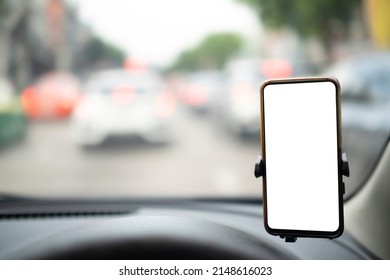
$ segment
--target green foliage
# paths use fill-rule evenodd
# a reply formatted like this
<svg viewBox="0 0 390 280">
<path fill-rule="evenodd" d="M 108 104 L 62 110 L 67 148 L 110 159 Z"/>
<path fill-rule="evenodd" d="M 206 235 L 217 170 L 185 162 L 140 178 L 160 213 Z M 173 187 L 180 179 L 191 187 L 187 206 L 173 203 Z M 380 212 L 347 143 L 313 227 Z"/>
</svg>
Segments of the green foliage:
<svg viewBox="0 0 390 280">
<path fill-rule="evenodd" d="M 234 33 L 217 33 L 208 36 L 192 49 L 184 51 L 178 58 L 174 64 L 170 67 L 169 71 L 180 70 L 185 70 L 212 69 L 221 69 L 227 61 L 233 55 L 241 48 L 243 42 L 241 37 Z"/>
<path fill-rule="evenodd" d="M 279 28 L 285 26 L 290 27 L 299 33 L 302 37 L 313 36 L 323 38 L 329 33 L 331 21 L 336 20 L 346 24 L 350 21 L 353 15 L 354 8 L 362 3 L 362 0 L 236 0 L 242 2 L 254 8 L 259 17 L 266 27 L 273 28 Z"/>
<path fill-rule="evenodd" d="M 9 8 L 8 5 L 9 5 L 6 0 L 0 0 L 0 28 L 2 28 L 2 25 L 4 21 L 5 17 L 7 14 Z"/>
<path fill-rule="evenodd" d="M 6 0 L 0 0 L 0 15 L 4 13 L 7 9 L 7 5 Z"/>
<path fill-rule="evenodd" d="M 119 66 L 123 64 L 125 57 L 124 52 L 112 45 L 104 41 L 100 37 L 93 36 L 87 44 L 84 50 L 84 63 L 87 65 L 91 65 L 96 64 L 103 61 L 110 64 L 114 66 Z"/>
</svg>

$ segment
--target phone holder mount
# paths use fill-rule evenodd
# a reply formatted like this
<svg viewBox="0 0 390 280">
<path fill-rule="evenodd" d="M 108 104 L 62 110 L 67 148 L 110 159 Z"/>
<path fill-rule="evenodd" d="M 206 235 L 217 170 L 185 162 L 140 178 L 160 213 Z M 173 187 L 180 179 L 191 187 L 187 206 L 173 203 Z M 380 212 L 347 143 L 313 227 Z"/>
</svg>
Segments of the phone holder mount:
<svg viewBox="0 0 390 280">
<path fill-rule="evenodd" d="M 254 170 L 254 175 L 257 179 L 265 175 L 265 165 L 261 155 L 260 153 L 257 157 Z M 350 176 L 349 165 L 346 153 L 342 153 L 341 172 L 343 176 L 348 177 Z M 291 235 L 281 235 L 279 236 L 287 242 L 293 243 L 297 241 L 297 236 Z M 345 193 L 345 185 L 343 181 L 342 186 L 342 191 L 344 195 Z"/>
</svg>

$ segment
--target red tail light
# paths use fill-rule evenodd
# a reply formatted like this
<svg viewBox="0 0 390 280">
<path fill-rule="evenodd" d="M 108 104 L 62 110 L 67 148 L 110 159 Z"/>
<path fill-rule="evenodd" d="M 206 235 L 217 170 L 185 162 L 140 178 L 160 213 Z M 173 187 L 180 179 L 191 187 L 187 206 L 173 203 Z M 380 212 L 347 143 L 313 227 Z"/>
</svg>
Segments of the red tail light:
<svg viewBox="0 0 390 280">
<path fill-rule="evenodd" d="M 21 97 L 21 102 L 24 109 L 27 115 L 31 118 L 37 118 L 39 115 L 39 105 L 36 99 L 36 95 L 35 90 L 32 86 L 28 87 L 22 92 Z"/>
</svg>

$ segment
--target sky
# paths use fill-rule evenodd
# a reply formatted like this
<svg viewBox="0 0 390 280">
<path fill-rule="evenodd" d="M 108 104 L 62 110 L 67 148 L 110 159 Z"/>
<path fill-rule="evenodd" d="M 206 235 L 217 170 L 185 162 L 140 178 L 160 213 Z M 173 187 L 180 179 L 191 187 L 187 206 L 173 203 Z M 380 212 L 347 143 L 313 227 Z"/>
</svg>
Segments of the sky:
<svg viewBox="0 0 390 280">
<path fill-rule="evenodd" d="M 251 38 L 259 36 L 261 30 L 259 21 L 253 11 L 249 7 L 231 0 L 149 0 L 67 0 L 76 6 L 82 21 L 92 28 L 92 30 L 109 42 L 119 46 L 127 55 L 156 65 L 165 66 L 172 62 L 180 52 L 194 46 L 210 33 L 229 31 L 238 32 L 245 38 Z"/>
</svg>

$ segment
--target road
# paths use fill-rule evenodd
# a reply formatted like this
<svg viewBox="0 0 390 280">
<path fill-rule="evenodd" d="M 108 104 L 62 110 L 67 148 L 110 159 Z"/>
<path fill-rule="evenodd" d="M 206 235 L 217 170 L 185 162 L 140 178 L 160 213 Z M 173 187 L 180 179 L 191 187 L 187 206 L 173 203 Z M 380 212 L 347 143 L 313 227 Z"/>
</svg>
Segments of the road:
<svg viewBox="0 0 390 280">
<path fill-rule="evenodd" d="M 171 144 L 159 146 L 148 144 L 138 139 L 128 139 L 124 141 L 111 141 L 100 147 L 86 150 L 79 147 L 71 140 L 70 123 L 66 121 L 31 122 L 26 139 L 0 152 L 0 191 L 9 193 L 45 197 L 155 197 L 209 197 L 244 196 L 261 197 L 261 181 L 254 178 L 253 173 L 254 162 L 260 149 L 258 141 L 250 140 L 240 140 L 226 133 L 222 133 L 208 117 L 194 114 L 185 108 L 179 108 L 174 121 L 174 139 Z"/>
<path fill-rule="evenodd" d="M 111 141 L 100 147 L 86 150 L 76 145 L 71 138 L 71 124 L 67 121 L 31 122 L 26 138 L 21 142 L 0 150 L 0 192 L 41 197 L 93 197 L 106 198 L 131 197 L 135 198 L 144 197 L 261 197 L 261 180 L 255 179 L 253 175 L 254 162 L 260 150 L 259 139 L 240 140 L 222 130 L 206 115 L 197 115 L 185 108 L 179 108 L 173 123 L 174 141 L 168 145 L 152 145 L 138 139 L 128 139 L 124 141 Z M 346 179 L 347 195 L 357 189 L 371 172 L 387 139 L 385 135 L 369 134 L 351 130 L 343 135 L 345 147 L 350 161 L 351 177 Z"/>
</svg>

